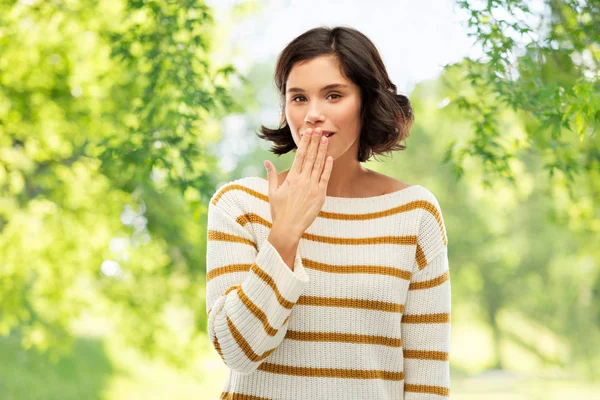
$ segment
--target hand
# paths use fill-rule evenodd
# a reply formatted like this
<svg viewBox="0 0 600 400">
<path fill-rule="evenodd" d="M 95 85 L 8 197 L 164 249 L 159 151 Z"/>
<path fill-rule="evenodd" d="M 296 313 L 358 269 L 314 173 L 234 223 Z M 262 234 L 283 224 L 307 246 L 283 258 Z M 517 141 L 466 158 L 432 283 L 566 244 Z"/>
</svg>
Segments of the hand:
<svg viewBox="0 0 600 400">
<path fill-rule="evenodd" d="M 327 138 L 322 136 L 321 128 L 317 128 L 311 136 L 312 129 L 308 128 L 303 135 L 292 166 L 281 186 L 278 187 L 278 176 L 274 165 L 268 160 L 265 164 L 267 168 L 269 187 L 268 194 L 273 224 L 277 221 L 278 225 L 288 227 L 300 237 L 313 222 L 324 204 L 326 196 L 326 191 L 333 165 L 333 158 L 329 157 L 330 161 L 326 162 Z M 325 138 L 325 143 L 321 142 L 321 138 Z"/>
</svg>

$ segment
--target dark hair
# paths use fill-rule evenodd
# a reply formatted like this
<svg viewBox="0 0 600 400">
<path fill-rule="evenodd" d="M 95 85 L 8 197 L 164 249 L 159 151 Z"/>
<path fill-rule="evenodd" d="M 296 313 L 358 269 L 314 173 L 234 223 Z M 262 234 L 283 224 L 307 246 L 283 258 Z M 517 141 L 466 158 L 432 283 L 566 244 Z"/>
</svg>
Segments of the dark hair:
<svg viewBox="0 0 600 400">
<path fill-rule="evenodd" d="M 413 110 L 409 100 L 406 96 L 397 93 L 397 88 L 391 81 L 377 49 L 367 37 L 356 29 L 348 27 L 318 27 L 309 30 L 297 37 L 285 47 L 278 57 L 274 76 L 276 87 L 280 94 L 282 114 L 279 129 L 270 129 L 261 124 L 258 137 L 274 142 L 276 144 L 269 150 L 277 155 L 285 154 L 297 148 L 285 117 L 285 103 L 286 83 L 291 69 L 297 62 L 308 61 L 320 56 L 334 56 L 338 59 L 343 76 L 350 80 L 360 88 L 361 96 L 361 127 L 358 160 L 363 162 L 378 154 L 387 153 L 397 150 L 404 150 L 406 146 L 398 143 L 409 136 L 409 129 L 414 120 Z"/>
</svg>

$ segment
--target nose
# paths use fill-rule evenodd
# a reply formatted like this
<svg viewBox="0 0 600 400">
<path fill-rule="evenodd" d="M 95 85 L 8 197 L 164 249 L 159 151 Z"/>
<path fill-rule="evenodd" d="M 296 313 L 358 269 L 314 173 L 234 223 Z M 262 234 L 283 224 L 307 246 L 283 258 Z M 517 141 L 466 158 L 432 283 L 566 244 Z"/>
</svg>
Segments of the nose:
<svg viewBox="0 0 600 400">
<path fill-rule="evenodd" d="M 324 117 L 323 113 L 319 110 L 317 108 L 318 106 L 315 101 L 314 105 L 309 106 L 305 118 L 305 122 L 312 124 L 314 124 L 319 121 L 324 121 Z"/>
</svg>

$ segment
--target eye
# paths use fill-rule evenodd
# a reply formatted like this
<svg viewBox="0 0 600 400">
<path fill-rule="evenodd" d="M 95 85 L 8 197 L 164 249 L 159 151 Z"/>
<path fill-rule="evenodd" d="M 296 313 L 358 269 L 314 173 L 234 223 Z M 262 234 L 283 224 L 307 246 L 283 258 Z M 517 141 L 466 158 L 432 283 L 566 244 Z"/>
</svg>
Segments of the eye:
<svg viewBox="0 0 600 400">
<path fill-rule="evenodd" d="M 305 97 L 303 96 L 297 96 L 292 99 L 292 102 L 296 102 L 296 99 L 303 98 L 301 99 L 305 99 Z M 341 96 L 337 94 L 333 93 L 326 97 L 333 96 L 337 96 L 336 99 L 339 98 L 341 98 Z"/>
</svg>

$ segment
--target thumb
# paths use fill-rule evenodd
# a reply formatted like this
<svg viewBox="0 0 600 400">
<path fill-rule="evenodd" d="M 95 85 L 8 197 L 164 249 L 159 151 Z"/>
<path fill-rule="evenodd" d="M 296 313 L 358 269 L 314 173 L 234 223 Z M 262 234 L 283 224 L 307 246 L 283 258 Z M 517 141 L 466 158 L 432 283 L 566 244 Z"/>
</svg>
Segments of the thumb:
<svg viewBox="0 0 600 400">
<path fill-rule="evenodd" d="M 269 185 L 269 192 L 274 192 L 276 191 L 278 186 L 277 173 L 275 166 L 269 161 L 264 161 L 263 164 L 265 165 L 267 172 L 267 178 Z"/>
</svg>

